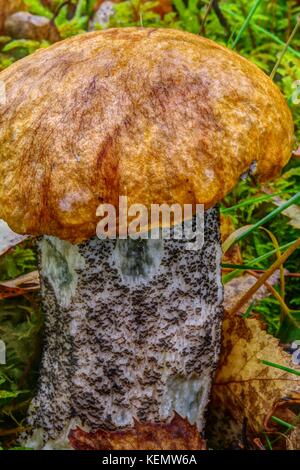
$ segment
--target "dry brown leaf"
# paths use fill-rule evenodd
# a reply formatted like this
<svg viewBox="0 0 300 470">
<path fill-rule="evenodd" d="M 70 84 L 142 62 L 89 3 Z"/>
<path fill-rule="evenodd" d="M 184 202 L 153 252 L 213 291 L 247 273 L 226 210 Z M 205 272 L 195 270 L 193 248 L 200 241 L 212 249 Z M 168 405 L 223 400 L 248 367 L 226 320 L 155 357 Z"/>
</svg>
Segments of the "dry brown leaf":
<svg viewBox="0 0 300 470">
<path fill-rule="evenodd" d="M 9 288 L 5 287 L 0 284 L 0 300 L 17 297 L 25 295 L 27 292 L 27 290 L 19 288 Z"/>
<path fill-rule="evenodd" d="M 40 283 L 38 271 L 33 271 L 35 272 L 28 273 L 12 280 L 0 282 L 0 299 L 11 298 L 21 296 L 33 291 L 39 290 L 40 286 Z"/>
<path fill-rule="evenodd" d="M 1 281 L 0 283 L 0 287 L 3 286 L 3 287 L 12 288 L 18 288 L 30 291 L 34 290 L 38 290 L 40 288 L 39 277 L 38 271 L 35 271 L 31 272 L 8 281 Z"/>
<path fill-rule="evenodd" d="M 269 412 L 265 419 L 264 424 L 264 429 L 268 432 L 280 431 L 280 424 L 276 423 L 272 418 L 273 416 L 282 420 L 291 425 L 296 426 L 299 422 L 298 416 L 299 412 L 298 413 L 300 402 L 300 393 L 294 393 L 289 396 L 277 401 Z"/>
<path fill-rule="evenodd" d="M 201 439 L 200 435 L 195 425 L 189 424 L 187 420 L 176 414 L 170 423 L 142 423 L 135 420 L 133 428 L 116 431 L 109 431 L 100 429 L 95 432 L 86 432 L 78 427 L 70 432 L 69 437 L 72 447 L 78 450 L 205 450 L 205 441 Z"/>
<path fill-rule="evenodd" d="M 210 405 L 209 432 L 212 446 L 216 448 L 232 446 L 234 442 L 243 440 L 243 428 L 247 422 L 247 431 L 250 436 L 258 436 L 264 429 L 266 422 L 278 407 L 278 403 L 282 404 L 283 408 L 288 409 L 300 392 L 300 377 L 290 373 L 262 364 L 261 360 L 265 360 L 295 369 L 300 371 L 300 367 L 292 364 L 290 355 L 284 352 L 277 339 L 271 336 L 263 329 L 261 324 L 256 318 L 244 319 L 236 314 L 231 316 L 226 312 L 223 324 L 223 332 L 222 349 L 219 367 L 217 371 Z"/>
<path fill-rule="evenodd" d="M 28 290 L 35 290 L 39 289 L 40 285 L 39 282 L 39 276 L 38 271 L 34 271 L 29 273 L 28 273 L 11 280 L 7 281 L 2 281 L 0 282 L 0 286 L 2 286 L 10 288 L 20 288 Z"/>
</svg>

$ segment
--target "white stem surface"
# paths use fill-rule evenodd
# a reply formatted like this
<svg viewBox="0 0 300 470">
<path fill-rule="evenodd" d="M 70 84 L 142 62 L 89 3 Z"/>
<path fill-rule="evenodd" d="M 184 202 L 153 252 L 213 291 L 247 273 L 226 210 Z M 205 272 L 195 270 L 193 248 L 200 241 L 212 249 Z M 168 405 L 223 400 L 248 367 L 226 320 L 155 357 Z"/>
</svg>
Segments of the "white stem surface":
<svg viewBox="0 0 300 470">
<path fill-rule="evenodd" d="M 50 237 L 43 237 L 39 242 L 42 301 L 46 319 L 44 352 L 41 366 L 38 392 L 30 408 L 28 420 L 35 432 L 27 442 L 30 446 L 50 448 L 66 447 L 68 429 L 78 423 L 91 431 L 98 428 L 115 429 L 131 426 L 134 418 L 144 421 L 164 422 L 170 419 L 175 411 L 203 430 L 205 422 L 204 415 L 208 402 L 214 372 L 219 355 L 223 292 L 220 267 L 221 257 L 218 211 L 214 208 L 206 212 L 205 221 L 204 248 L 200 251 L 185 250 L 184 240 L 101 240 L 94 238 L 78 246 Z"/>
</svg>

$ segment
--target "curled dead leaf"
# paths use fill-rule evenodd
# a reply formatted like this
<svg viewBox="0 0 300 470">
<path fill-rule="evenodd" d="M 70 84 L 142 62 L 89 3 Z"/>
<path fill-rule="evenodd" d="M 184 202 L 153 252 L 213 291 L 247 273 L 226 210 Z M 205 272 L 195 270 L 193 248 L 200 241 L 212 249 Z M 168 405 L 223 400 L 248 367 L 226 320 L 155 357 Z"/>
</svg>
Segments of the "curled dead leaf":
<svg viewBox="0 0 300 470">
<path fill-rule="evenodd" d="M 272 408 L 267 415 L 264 422 L 264 429 L 268 432 L 276 431 L 276 430 L 280 431 L 280 423 L 276 422 L 274 418 L 285 422 L 292 426 L 296 427 L 299 423 L 300 401 L 300 393 L 295 393 L 286 397 L 275 402 Z"/>
<path fill-rule="evenodd" d="M 34 291 L 39 290 L 40 286 L 39 275 L 37 271 L 33 271 L 35 272 L 28 273 L 12 280 L 0 282 L 0 299 L 16 297 L 21 295 L 25 295 L 26 293 Z"/>
<path fill-rule="evenodd" d="M 0 300 L 17 297 L 25 295 L 28 292 L 24 289 L 18 288 L 7 288 L 0 285 Z"/>
<path fill-rule="evenodd" d="M 39 280 L 39 276 L 38 271 L 35 271 L 28 273 L 11 280 L 7 281 L 2 281 L 0 282 L 0 286 L 11 288 L 18 288 L 30 291 L 31 290 L 38 290 L 40 286 Z"/>
<path fill-rule="evenodd" d="M 116 431 L 111 431 L 100 429 L 94 432 L 86 432 L 78 427 L 69 433 L 69 440 L 72 447 L 78 450 L 205 450 L 205 442 L 201 437 L 195 425 L 191 425 L 188 421 L 177 414 L 174 417 L 169 423 L 144 423 L 134 420 L 134 427 Z"/>
<path fill-rule="evenodd" d="M 265 419 L 264 428 L 265 432 L 268 436 L 270 442 L 274 441 L 275 443 L 274 449 L 289 450 L 300 450 L 300 437 L 299 430 L 300 418 L 299 420 L 300 412 L 300 394 L 295 394 L 290 396 L 276 402 Z"/>
</svg>

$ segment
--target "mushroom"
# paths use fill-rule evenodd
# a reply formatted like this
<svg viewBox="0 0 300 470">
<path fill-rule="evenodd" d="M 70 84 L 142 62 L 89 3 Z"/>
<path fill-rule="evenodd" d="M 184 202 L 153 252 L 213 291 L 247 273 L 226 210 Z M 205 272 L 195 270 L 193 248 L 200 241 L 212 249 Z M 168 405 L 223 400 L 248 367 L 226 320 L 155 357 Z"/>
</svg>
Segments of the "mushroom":
<svg viewBox="0 0 300 470">
<path fill-rule="evenodd" d="M 170 440 L 160 448 L 176 449 L 180 419 L 192 430 L 204 431 L 205 413 L 219 353 L 222 312 L 221 253 L 217 204 L 250 168 L 260 181 L 274 177 L 290 158 L 293 139 L 293 125 L 290 112 L 279 90 L 263 72 L 239 55 L 207 39 L 177 30 L 125 28 L 84 34 L 53 45 L 17 62 L 0 74 L 6 90 L 6 101 L 0 108 L 0 215 L 15 232 L 37 236 L 42 305 L 45 315 L 45 339 L 37 393 L 30 407 L 28 421 L 32 428 L 31 446 L 48 448 L 67 447 L 69 430 L 74 446 L 82 428 L 99 439 L 98 448 L 106 449 L 108 436 L 116 431 L 132 433 L 135 426 L 150 423 L 152 436 L 166 427 Z M 128 205 L 143 204 L 149 211 L 152 204 L 192 204 L 203 204 L 205 208 L 204 246 L 201 250 L 187 250 L 183 239 L 99 239 L 96 235 L 97 209 L 103 202 L 118 208 L 120 196 L 127 196 Z M 194 448 L 190 442 L 184 448 Z"/>
</svg>

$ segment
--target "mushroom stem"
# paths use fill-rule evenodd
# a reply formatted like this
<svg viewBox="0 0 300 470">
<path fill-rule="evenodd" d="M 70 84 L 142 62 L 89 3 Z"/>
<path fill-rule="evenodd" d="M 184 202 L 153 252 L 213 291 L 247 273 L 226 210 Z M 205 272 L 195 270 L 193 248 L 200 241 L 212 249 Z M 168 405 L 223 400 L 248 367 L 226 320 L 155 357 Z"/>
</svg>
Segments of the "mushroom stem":
<svg viewBox="0 0 300 470">
<path fill-rule="evenodd" d="M 184 240 L 101 240 L 95 238 L 76 246 L 52 237 L 44 237 L 39 240 L 40 269 L 42 288 L 42 302 L 46 319 L 44 348 L 37 394 L 31 405 L 28 421 L 34 431 L 30 445 L 51 447 L 66 446 L 68 430 L 78 424 L 92 431 L 99 429 L 114 430 L 132 426 L 135 418 L 142 422 L 163 423 L 169 421 L 176 412 L 203 431 L 205 423 L 204 414 L 208 403 L 211 385 L 219 354 L 223 294 L 220 265 L 221 257 L 218 210 L 214 208 L 205 213 L 204 247 L 201 251 L 185 250 Z"/>
</svg>

